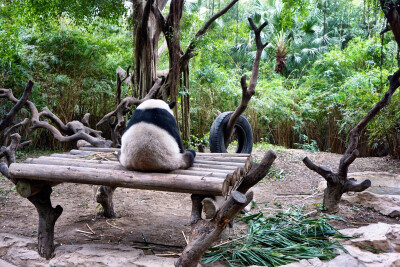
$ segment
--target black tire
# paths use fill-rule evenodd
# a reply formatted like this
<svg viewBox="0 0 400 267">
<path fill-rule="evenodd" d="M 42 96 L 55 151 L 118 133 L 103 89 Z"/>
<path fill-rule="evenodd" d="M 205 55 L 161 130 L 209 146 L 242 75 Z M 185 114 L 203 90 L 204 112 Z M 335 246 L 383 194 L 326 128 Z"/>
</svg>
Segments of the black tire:
<svg viewBox="0 0 400 267">
<path fill-rule="evenodd" d="M 224 143 L 224 134 L 230 117 L 233 112 L 225 112 L 221 114 L 216 118 L 211 127 L 209 140 L 210 146 L 210 151 L 213 153 L 227 153 L 227 149 Z M 245 117 L 241 115 L 237 121 L 235 125 L 235 130 L 238 140 L 238 145 L 236 153 L 244 153 L 249 154 L 252 152 L 253 142 L 253 138 L 251 126 Z"/>
</svg>

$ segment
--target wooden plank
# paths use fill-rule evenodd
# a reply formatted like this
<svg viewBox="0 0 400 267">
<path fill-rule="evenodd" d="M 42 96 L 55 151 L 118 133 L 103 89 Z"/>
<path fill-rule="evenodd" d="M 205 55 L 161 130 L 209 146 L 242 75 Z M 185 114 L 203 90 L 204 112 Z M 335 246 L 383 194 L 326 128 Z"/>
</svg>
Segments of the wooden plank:
<svg viewBox="0 0 400 267">
<path fill-rule="evenodd" d="M 240 167 L 244 167 L 246 165 L 243 163 L 227 162 L 213 161 L 209 161 L 195 158 L 194 164 L 195 163 L 199 163 L 204 164 L 215 165 L 232 166 Z"/>
<path fill-rule="evenodd" d="M 233 162 L 226 162 L 212 161 L 208 161 L 195 158 L 194 165 L 195 166 L 206 165 L 211 166 L 215 165 L 216 166 L 224 166 L 228 168 L 229 167 L 237 167 L 244 168 L 247 173 L 246 164 Z M 77 155 L 63 154 L 56 153 L 49 155 L 52 157 L 64 158 L 71 159 L 91 159 L 84 156 Z M 111 160 L 109 161 L 117 161 L 117 159 L 111 157 L 107 159 Z"/>
<path fill-rule="evenodd" d="M 250 155 L 251 154 L 233 153 L 204 153 L 196 152 L 197 155 L 200 156 L 223 157 L 249 157 Z M 88 147 L 80 147 L 79 150 L 87 151 L 104 152 L 109 152 L 120 151 L 120 149 L 118 148 L 106 148 Z"/>
<path fill-rule="evenodd" d="M 101 185 L 117 187 L 123 187 L 150 190 L 155 190 L 195 194 L 216 195 L 221 195 L 226 196 L 228 192 L 230 182 L 226 179 L 221 179 L 213 177 L 197 176 L 162 173 L 147 173 L 128 171 L 102 169 L 68 166 L 35 164 L 17 163 L 12 163 L 9 168 L 9 172 L 12 179 L 43 180 L 53 182 L 64 182 L 88 184 Z"/>
<path fill-rule="evenodd" d="M 231 157 L 225 156 L 227 157 L 215 156 L 206 156 L 201 154 L 203 153 L 197 153 L 196 158 L 196 159 L 200 160 L 213 161 L 226 162 L 245 163 L 251 160 L 251 156 L 245 157 Z M 70 153 L 72 155 L 79 155 L 83 156 L 88 155 L 102 155 L 98 153 L 107 153 L 105 152 L 86 151 L 80 150 L 71 150 Z M 106 156 L 115 156 L 112 154 L 103 154 Z"/>
<path fill-rule="evenodd" d="M 77 149 L 85 151 L 105 152 L 109 152 L 120 151 L 120 149 L 118 148 L 106 148 L 90 147 L 80 147 Z"/>
<path fill-rule="evenodd" d="M 117 161 L 110 161 L 104 160 L 92 159 L 78 158 L 80 157 L 75 158 L 71 158 L 53 157 L 45 156 L 41 156 L 37 159 L 57 160 L 70 161 L 76 162 L 75 161 L 79 162 L 83 162 L 83 163 L 87 162 L 91 162 L 91 163 L 95 162 L 99 164 L 121 164 Z"/>
<path fill-rule="evenodd" d="M 111 162 L 111 164 L 104 164 L 103 161 L 78 160 L 66 160 L 59 158 L 54 158 L 50 157 L 48 158 L 29 158 L 24 161 L 24 163 L 34 164 L 51 165 L 71 166 L 78 167 L 85 167 L 89 168 L 102 169 L 118 170 L 129 171 L 117 162 Z M 231 185 L 233 183 L 232 180 L 234 171 L 224 172 L 223 170 L 211 171 L 207 169 L 194 170 L 188 169 L 180 169 L 167 173 L 176 174 L 181 174 L 199 176 L 213 177 L 225 179 L 228 179 Z"/>
<path fill-rule="evenodd" d="M 243 168 L 240 168 L 236 166 L 213 165 L 207 164 L 194 163 L 194 166 L 190 169 L 194 168 L 193 169 L 197 170 L 201 169 L 213 171 L 218 170 L 230 172 L 234 171 L 238 169 L 241 169 L 243 173 Z M 71 157 L 69 158 L 61 157 L 62 160 L 68 161 L 72 161 L 85 162 L 83 163 L 90 162 L 96 162 L 100 164 L 108 164 L 106 165 L 113 164 L 118 164 L 120 163 L 115 161 L 111 161 L 92 159 L 87 159 L 79 157 Z M 42 156 L 38 158 L 41 159 L 61 159 L 58 157 L 54 157 Z M 68 155 L 66 154 L 61 154 L 64 155 Z"/>
</svg>

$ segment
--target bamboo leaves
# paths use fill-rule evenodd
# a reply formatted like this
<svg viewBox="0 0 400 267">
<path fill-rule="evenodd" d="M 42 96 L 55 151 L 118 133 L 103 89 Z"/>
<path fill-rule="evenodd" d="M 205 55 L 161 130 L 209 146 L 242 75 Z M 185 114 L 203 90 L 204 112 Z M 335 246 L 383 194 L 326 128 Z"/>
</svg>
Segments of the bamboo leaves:
<svg viewBox="0 0 400 267">
<path fill-rule="evenodd" d="M 321 259 L 330 259 L 339 254 L 334 249 L 343 249 L 339 242 L 331 239 L 334 236 L 340 238 L 347 238 L 341 235 L 336 235 L 337 231 L 333 226 L 328 223 L 328 219 L 342 219 L 336 216 L 332 217 L 325 216 L 320 218 L 308 218 L 303 215 L 303 209 L 295 208 L 287 211 L 279 213 L 274 217 L 267 218 L 261 212 L 243 217 L 241 220 L 249 225 L 248 234 L 236 239 L 229 244 L 212 248 L 203 258 L 203 263 L 211 263 L 219 260 L 227 263 L 232 266 L 256 265 L 269 266 L 277 266 L 286 264 L 303 259 L 309 259 L 317 257 Z"/>
</svg>

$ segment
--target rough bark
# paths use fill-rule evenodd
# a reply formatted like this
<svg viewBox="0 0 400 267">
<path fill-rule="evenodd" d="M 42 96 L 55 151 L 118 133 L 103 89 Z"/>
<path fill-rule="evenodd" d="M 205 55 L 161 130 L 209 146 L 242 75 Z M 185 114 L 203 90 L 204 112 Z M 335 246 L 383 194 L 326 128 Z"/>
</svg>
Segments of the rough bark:
<svg viewBox="0 0 400 267">
<path fill-rule="evenodd" d="M 38 235 L 38 251 L 39 255 L 47 259 L 53 258 L 55 249 L 54 242 L 54 229 L 55 223 L 63 211 L 62 207 L 58 205 L 53 209 L 51 202 L 50 197 L 52 191 L 51 187 L 47 187 L 43 188 L 41 192 L 35 195 L 28 198 L 28 199 L 36 208 L 39 216 Z"/>
<path fill-rule="evenodd" d="M 240 104 L 233 113 L 230 117 L 227 126 L 226 130 L 224 134 L 224 139 L 226 146 L 229 142 L 229 140 L 233 133 L 235 124 L 240 116 L 246 109 L 251 98 L 255 93 L 255 89 L 257 82 L 259 70 L 259 66 L 262 52 L 264 48 L 269 44 L 267 43 L 262 44 L 261 36 L 261 32 L 264 27 L 268 25 L 268 22 L 264 22 L 258 29 L 250 17 L 249 22 L 254 32 L 255 36 L 257 50 L 255 59 L 253 63 L 251 79 L 248 87 L 246 81 L 247 77 L 245 75 L 241 77 L 242 99 Z"/>
<path fill-rule="evenodd" d="M 32 126 L 29 128 L 32 130 L 42 128 L 49 130 L 58 141 L 63 142 L 67 142 L 74 141 L 82 139 L 90 143 L 94 146 L 99 147 L 106 147 L 111 145 L 111 141 L 105 139 L 101 137 L 101 131 L 97 131 L 88 127 L 84 125 L 87 121 L 89 115 L 87 113 L 84 118 L 84 122 L 74 121 L 65 124 L 55 115 L 47 108 L 45 107 L 42 112 L 39 113 L 36 107 L 32 102 L 27 100 L 21 101 L 14 97 L 10 89 L 0 89 L 0 98 L 8 98 L 11 102 L 16 103 L 16 106 L 22 103 L 28 107 L 31 113 L 31 122 Z M 46 121 L 41 121 L 40 118 L 41 116 L 51 119 L 53 123 L 57 126 L 57 128 Z M 31 91 L 34 82 L 29 81 L 27 87 L 27 92 Z M 68 136 L 64 136 L 62 133 L 66 134 Z"/>
<path fill-rule="evenodd" d="M 15 133 L 16 134 L 11 135 L 11 140 L 10 145 L 6 147 L 2 146 L 0 150 L 0 159 L 5 156 L 6 160 L 6 164 L 5 162 L 0 162 L 0 173 L 1 173 L 12 182 L 16 185 L 16 180 L 12 179 L 9 174 L 9 170 L 8 167 L 13 163 L 15 163 L 15 156 L 16 152 L 20 146 L 20 140 L 21 138 L 19 134 Z"/>
<path fill-rule="evenodd" d="M 394 35 L 396 42 L 400 47 L 400 1 L 384 0 L 380 0 L 382 10 L 390 25 L 390 27 Z"/>
<path fill-rule="evenodd" d="M 203 207 L 202 201 L 207 197 L 200 195 L 192 195 L 192 211 L 190 221 L 192 228 L 192 232 L 188 244 L 175 265 L 176 266 L 192 267 L 197 266 L 202 256 L 207 250 L 217 239 L 225 228 L 227 224 L 231 222 L 238 212 L 244 208 L 253 198 L 253 193 L 247 191 L 265 177 L 276 156 L 274 152 L 270 150 L 264 156 L 260 164 L 254 164 L 249 174 L 245 176 L 243 181 L 236 191 L 232 192 L 228 199 L 218 208 L 215 215 L 210 214 L 206 215 L 213 218 L 209 221 L 202 219 L 201 214 Z"/>
<path fill-rule="evenodd" d="M 116 188 L 116 187 L 105 186 L 101 186 L 99 190 L 99 192 L 96 197 L 96 201 L 102 205 L 103 209 L 103 213 L 104 217 L 109 218 L 114 218 L 118 217 L 114 210 L 113 203 L 113 194 Z"/>
<path fill-rule="evenodd" d="M 197 201 L 201 198 L 191 198 L 195 203 L 195 212 L 192 213 L 192 217 L 193 221 L 197 220 L 192 228 L 192 233 L 188 244 L 182 253 L 182 254 L 174 266 L 191 267 L 197 267 L 198 264 L 202 256 L 207 250 L 217 239 L 230 221 L 235 217 L 237 213 L 253 199 L 253 194 L 251 191 L 245 195 L 236 191 L 234 191 L 221 207 L 217 214 L 211 221 L 207 221 L 200 219 L 199 208 L 202 204 Z"/>
<path fill-rule="evenodd" d="M 7 114 L 3 116 L 2 120 L 0 122 L 0 131 L 1 131 L 8 127 L 13 121 L 16 115 L 20 109 L 24 106 L 28 99 L 32 91 L 33 83 L 31 80 L 29 80 L 23 94 L 20 99 L 19 99 L 11 110 Z M 0 89 L 0 98 L 7 96 L 9 98 L 11 97 L 12 93 L 11 89 Z"/>
<path fill-rule="evenodd" d="M 36 207 L 39 216 L 38 235 L 38 251 L 39 255 L 48 259 L 54 256 L 54 226 L 56 221 L 61 214 L 63 210 L 61 206 L 52 207 L 50 199 L 50 195 L 52 191 L 51 186 L 48 184 L 43 186 L 39 186 L 40 191 L 27 198 Z M 10 165 L 15 162 L 15 153 L 20 145 L 20 137 L 18 133 L 11 135 L 11 141 L 9 147 L 2 147 L 0 154 L 0 158 L 6 156 L 7 164 L 4 162 L 0 162 L 0 172 L 7 178 L 16 185 L 18 185 L 18 180 L 12 178 L 9 169 Z M 30 186 L 29 194 L 24 191 L 27 196 L 33 194 Z"/>
<path fill-rule="evenodd" d="M 323 208 L 329 212 L 338 212 L 341 195 L 347 192 L 361 192 L 368 188 L 371 184 L 371 180 L 366 180 L 359 184 L 357 184 L 355 179 L 347 177 L 349 167 L 355 160 L 359 153 L 357 149 L 360 134 L 364 130 L 366 126 L 379 112 L 382 109 L 388 104 L 392 96 L 400 85 L 400 69 L 391 76 L 389 76 L 390 85 L 388 90 L 383 97 L 360 121 L 349 133 L 349 143 L 345 153 L 341 159 L 339 165 L 338 172 L 334 173 L 328 168 L 314 164 L 308 157 L 303 159 L 304 164 L 310 169 L 316 172 L 324 178 L 327 182 L 327 187 L 324 192 Z"/>
</svg>

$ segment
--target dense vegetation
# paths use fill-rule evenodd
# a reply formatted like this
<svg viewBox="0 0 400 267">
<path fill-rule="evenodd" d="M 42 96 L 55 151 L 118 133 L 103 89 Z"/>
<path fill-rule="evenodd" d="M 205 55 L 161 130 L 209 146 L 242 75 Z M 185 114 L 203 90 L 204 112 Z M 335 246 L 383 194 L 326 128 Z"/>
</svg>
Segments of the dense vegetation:
<svg viewBox="0 0 400 267">
<path fill-rule="evenodd" d="M 378 1 L 323 1 L 313 0 L 291 1 L 252 0 L 245 3 L 240 2 L 214 24 L 198 45 L 197 56 L 190 62 L 190 89 L 182 88 L 179 95 L 191 94 L 191 129 L 194 141 L 206 136 L 218 111 L 233 110 L 241 100 L 240 75 L 250 72 L 255 50 L 254 42 L 246 17 L 252 17 L 256 23 L 265 19 L 270 22 L 263 34 L 263 39 L 270 43 L 264 52 L 255 96 L 245 114 L 252 124 L 255 139 L 289 147 L 298 147 L 336 152 L 343 152 L 347 133 L 381 96 L 387 87 L 387 77 L 399 66 L 399 50 L 390 32 L 380 35 L 385 23 Z M 91 113 L 92 126 L 106 113 L 115 107 L 115 69 L 119 66 L 125 68 L 133 62 L 132 19 L 120 0 L 113 6 L 107 0 L 100 6 L 89 6 L 93 1 L 83 1 L 83 6 L 77 6 L 76 1 L 50 1 L 49 5 L 40 5 L 37 1 L 3 1 L 0 7 L 0 87 L 13 89 L 16 96 L 21 95 L 28 78 L 36 82 L 31 100 L 40 108 L 47 106 L 64 121 L 79 119 L 87 112 Z M 368 144 L 360 151 L 362 155 L 373 155 L 387 151 L 398 156 L 399 97 L 395 95 L 390 106 L 371 122 L 361 140 Z M 220 1 L 187 1 L 181 27 L 181 42 L 185 47 L 205 20 L 227 3 Z M 30 135 L 34 145 L 54 147 L 52 140 L 44 130 Z M 168 67 L 168 59 L 166 54 L 160 57 L 159 66 Z M 1 102 L 0 115 L 10 108 Z"/>
</svg>

